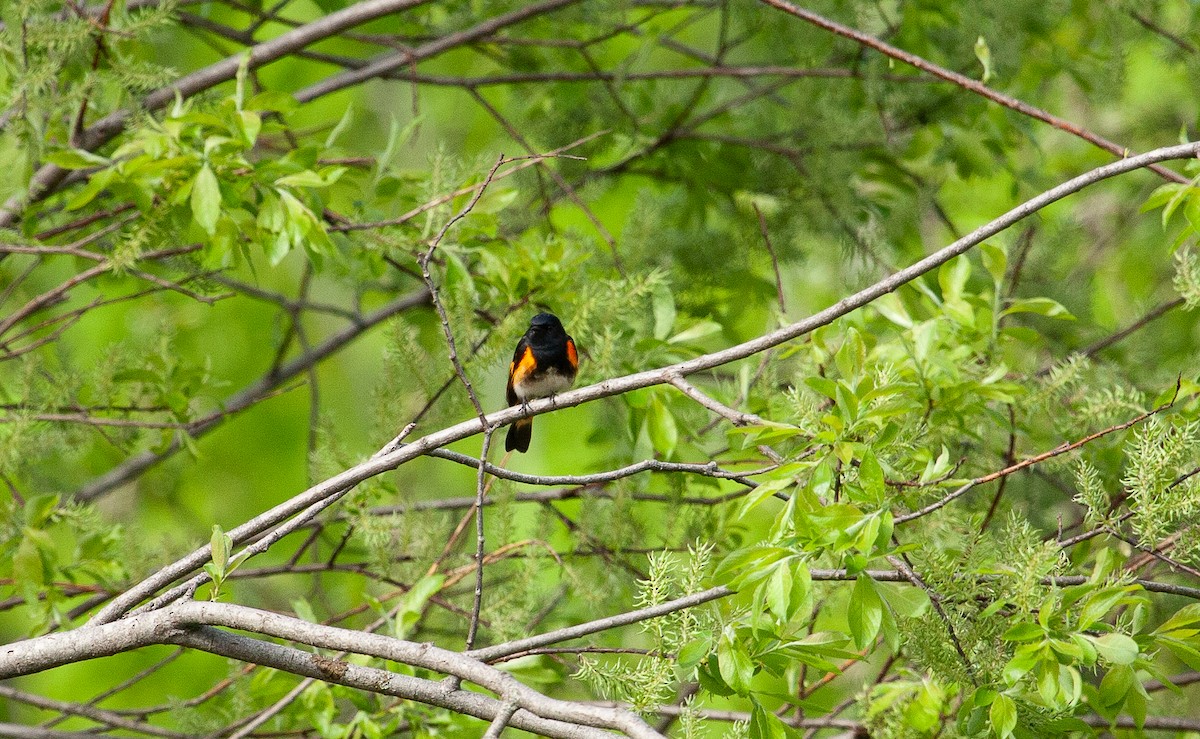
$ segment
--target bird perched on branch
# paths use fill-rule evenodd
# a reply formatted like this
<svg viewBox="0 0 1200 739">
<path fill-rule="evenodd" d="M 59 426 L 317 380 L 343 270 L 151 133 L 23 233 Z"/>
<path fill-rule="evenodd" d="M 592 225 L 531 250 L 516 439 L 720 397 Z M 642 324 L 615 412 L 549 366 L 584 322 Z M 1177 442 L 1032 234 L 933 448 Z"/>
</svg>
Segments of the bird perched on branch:
<svg viewBox="0 0 1200 739">
<path fill-rule="evenodd" d="M 531 399 L 552 396 L 571 387 L 577 375 L 578 355 L 574 341 L 566 332 L 559 318 L 549 313 L 539 313 L 532 318 L 528 329 L 518 342 L 509 370 L 506 394 L 508 405 L 526 404 Z M 505 444 L 506 451 L 526 452 L 530 445 L 533 418 L 524 418 L 513 423 L 507 433 Z"/>
</svg>

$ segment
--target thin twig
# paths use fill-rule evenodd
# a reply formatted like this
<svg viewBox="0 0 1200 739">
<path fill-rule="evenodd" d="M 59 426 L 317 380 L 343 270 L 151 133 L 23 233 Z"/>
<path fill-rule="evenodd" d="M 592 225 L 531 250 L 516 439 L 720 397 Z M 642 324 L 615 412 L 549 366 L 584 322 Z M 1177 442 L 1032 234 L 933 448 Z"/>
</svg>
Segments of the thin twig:
<svg viewBox="0 0 1200 739">
<path fill-rule="evenodd" d="M 757 203 L 753 203 L 753 208 L 756 215 L 759 227 L 765 246 L 769 253 L 774 273 L 777 292 L 777 297 L 781 314 L 786 315 L 787 311 L 783 285 L 778 258 L 772 243 L 766 221 Z"/>
<path fill-rule="evenodd" d="M 1115 425 L 1094 433 L 1074 442 L 1061 444 L 1053 449 L 1008 466 L 1003 469 L 971 480 L 941 499 L 918 510 L 895 517 L 894 522 L 900 524 L 925 516 L 943 507 L 975 487 L 1002 478 L 1051 458 L 1073 451 L 1089 443 L 1112 433 L 1127 429 L 1173 406 L 1176 399 L 1172 397 L 1170 401 L 1123 423 Z M 1177 384 L 1176 395 L 1180 391 Z"/>
<path fill-rule="evenodd" d="M 796 6 L 784 0 L 760 0 L 765 3 L 818 27 L 876 50 L 887 56 L 954 84 L 1010 109 L 1076 136 L 1118 157 L 1129 157 L 1129 150 L 1081 127 L 1013 97 L 997 92 L 978 81 L 942 67 L 867 34 L 823 17 L 811 11 Z M 1187 183 L 1189 179 L 1169 169 L 1155 164 L 1147 168 L 1170 182 Z"/>
</svg>

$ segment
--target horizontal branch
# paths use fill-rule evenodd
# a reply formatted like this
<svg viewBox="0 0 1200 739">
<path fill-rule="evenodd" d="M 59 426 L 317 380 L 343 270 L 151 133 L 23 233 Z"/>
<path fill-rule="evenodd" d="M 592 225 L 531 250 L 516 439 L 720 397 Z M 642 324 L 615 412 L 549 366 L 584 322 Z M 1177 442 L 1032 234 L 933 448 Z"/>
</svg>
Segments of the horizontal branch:
<svg viewBox="0 0 1200 739">
<path fill-rule="evenodd" d="M 163 737 L 184 737 L 184 734 L 127 718 L 115 712 L 84 703 L 67 702 L 20 691 L 6 685 L 0 685 L 0 696 L 7 700 L 34 706 L 42 710 L 77 716 L 91 720 L 110 728 L 119 728 L 145 735 Z M 0 728 L 0 736 L 6 737 L 13 736 Z"/>
<path fill-rule="evenodd" d="M 668 473 L 689 473 L 719 479 L 731 480 L 750 488 L 758 486 L 747 477 L 767 473 L 777 468 L 774 464 L 754 470 L 735 472 L 722 469 L 715 461 L 704 463 L 687 463 L 667 462 L 655 459 L 646 459 L 626 466 L 608 471 L 583 475 L 533 475 L 509 470 L 489 463 L 485 465 L 485 471 L 499 478 L 522 483 L 547 486 L 574 485 L 590 485 L 615 481 L 645 472 Z M 481 461 L 468 455 L 444 449 L 436 449 L 427 456 L 450 460 L 466 466 L 478 467 Z"/>
<path fill-rule="evenodd" d="M 298 91 L 293 96 L 299 101 L 304 103 L 370 79 L 384 75 L 402 67 L 413 65 L 418 61 L 437 55 L 452 48 L 486 37 L 504 28 L 554 10 L 579 2 L 579 0 L 543 0 L 539 2 L 527 4 L 517 9 L 485 21 L 471 28 L 447 35 L 410 50 L 384 55 L 369 62 L 360 68 L 339 73 Z"/>
<path fill-rule="evenodd" d="M 373 693 L 421 702 L 485 720 L 492 720 L 502 707 L 501 701 L 476 692 L 454 689 L 445 683 L 404 676 L 388 671 L 327 658 L 298 649 L 229 633 L 213 628 L 200 628 L 176 634 L 173 643 L 230 658 Z M 519 710 L 510 723 L 515 727 L 545 736 L 566 739 L 612 739 L 612 734 L 596 729 L 566 722 L 541 718 Z"/>
<path fill-rule="evenodd" d="M 578 638 L 610 629 L 651 619 L 732 595 L 736 592 L 725 586 L 719 586 L 656 605 L 518 640 L 470 651 L 465 654 L 487 662 L 492 662 L 520 652 Z M 1200 589 L 1141 579 L 1130 581 L 1148 591 L 1183 596 L 1200 602 Z M 853 581 L 858 577 L 845 569 L 812 569 L 808 574 L 813 582 Z M 863 572 L 877 582 L 913 583 L 906 574 L 898 570 L 867 570 Z M 1049 576 L 1041 578 L 1040 584 L 1049 587 L 1068 587 L 1083 584 L 1090 580 L 1085 576 Z M 1003 575 L 976 575 L 975 580 L 982 583 L 1001 581 Z"/>
<path fill-rule="evenodd" d="M 541 503 L 588 498 L 612 499 L 619 495 L 633 500 L 665 503 L 673 505 L 713 506 L 746 496 L 746 491 L 738 491 L 722 495 L 708 496 L 683 496 L 659 493 L 613 492 L 594 483 L 583 486 L 515 494 L 509 499 L 515 503 Z M 431 499 L 369 508 L 368 513 L 376 516 L 396 515 L 416 511 L 439 510 L 460 510 L 470 508 L 477 503 L 473 496 L 456 497 Z M 495 505 L 496 499 L 489 497 L 484 499 L 484 506 Z"/>
<path fill-rule="evenodd" d="M 0 722 L 0 736 L 12 739 L 97 739 L 98 734 L 92 733 L 58 730 L 35 726 L 29 726 Z"/>
</svg>

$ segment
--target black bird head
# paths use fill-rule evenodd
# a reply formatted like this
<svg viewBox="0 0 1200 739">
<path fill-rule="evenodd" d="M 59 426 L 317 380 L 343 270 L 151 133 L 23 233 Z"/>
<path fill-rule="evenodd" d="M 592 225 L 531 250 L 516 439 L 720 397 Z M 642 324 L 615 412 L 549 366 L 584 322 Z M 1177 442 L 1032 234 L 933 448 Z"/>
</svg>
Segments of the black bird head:
<svg viewBox="0 0 1200 739">
<path fill-rule="evenodd" d="M 558 340 L 565 340 L 566 331 L 558 317 L 550 313 L 543 313 L 536 314 L 531 320 L 528 335 L 531 341 Z"/>
</svg>

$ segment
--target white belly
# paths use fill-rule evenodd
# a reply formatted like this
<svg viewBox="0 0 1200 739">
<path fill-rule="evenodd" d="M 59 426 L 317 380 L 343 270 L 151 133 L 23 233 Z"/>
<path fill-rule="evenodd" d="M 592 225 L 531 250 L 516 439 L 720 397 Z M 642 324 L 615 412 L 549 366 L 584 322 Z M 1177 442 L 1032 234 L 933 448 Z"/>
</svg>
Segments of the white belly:
<svg viewBox="0 0 1200 739">
<path fill-rule="evenodd" d="M 547 397 L 564 391 L 570 388 L 572 383 L 571 379 L 554 370 L 549 370 L 536 377 L 527 378 L 520 386 L 514 388 L 514 392 L 521 401 L 525 401 L 536 398 Z"/>
</svg>

